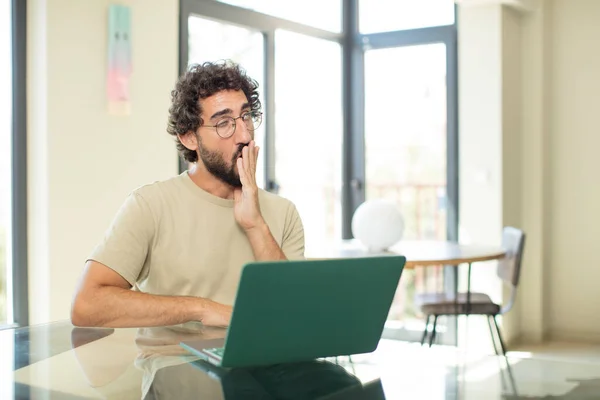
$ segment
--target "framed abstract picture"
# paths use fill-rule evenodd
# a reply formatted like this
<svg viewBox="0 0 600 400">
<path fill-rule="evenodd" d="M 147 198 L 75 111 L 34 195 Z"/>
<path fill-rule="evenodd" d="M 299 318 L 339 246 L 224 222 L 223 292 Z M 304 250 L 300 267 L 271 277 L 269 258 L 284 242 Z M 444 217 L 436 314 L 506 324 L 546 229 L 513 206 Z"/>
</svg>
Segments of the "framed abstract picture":
<svg viewBox="0 0 600 400">
<path fill-rule="evenodd" d="M 132 59 L 131 54 L 132 50 L 131 39 L 131 12 L 130 7 L 121 5 L 110 5 L 108 17 L 108 53 L 107 86 L 108 112 L 113 115 L 129 115 L 131 112 L 131 102 L 129 82 L 132 71 Z"/>
</svg>

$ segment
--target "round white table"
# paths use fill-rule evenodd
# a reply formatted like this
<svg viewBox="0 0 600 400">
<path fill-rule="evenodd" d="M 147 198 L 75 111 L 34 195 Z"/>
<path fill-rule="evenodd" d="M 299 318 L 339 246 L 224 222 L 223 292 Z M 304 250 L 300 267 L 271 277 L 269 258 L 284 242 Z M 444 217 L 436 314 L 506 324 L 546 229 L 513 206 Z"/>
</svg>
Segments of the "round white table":
<svg viewBox="0 0 600 400">
<path fill-rule="evenodd" d="M 485 261 L 497 260 L 503 258 L 506 254 L 505 250 L 499 247 L 480 245 L 464 244 L 448 241 L 402 241 L 385 252 L 369 252 L 358 240 L 352 239 L 343 241 L 323 251 L 308 251 L 305 257 L 309 259 L 327 259 L 346 258 L 365 257 L 385 255 L 404 255 L 407 260 L 404 268 L 426 267 L 431 266 L 468 264 Z"/>
</svg>

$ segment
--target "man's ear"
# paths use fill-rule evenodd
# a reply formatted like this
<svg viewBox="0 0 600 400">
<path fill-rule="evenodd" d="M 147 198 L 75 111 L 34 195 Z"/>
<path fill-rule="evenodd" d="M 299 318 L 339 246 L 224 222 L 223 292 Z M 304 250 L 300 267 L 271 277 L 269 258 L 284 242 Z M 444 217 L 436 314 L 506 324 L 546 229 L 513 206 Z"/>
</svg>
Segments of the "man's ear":
<svg viewBox="0 0 600 400">
<path fill-rule="evenodd" d="M 195 151 L 198 149 L 198 143 L 197 138 L 193 131 L 189 131 L 184 134 L 177 135 L 180 141 L 186 148 L 190 150 Z"/>
</svg>

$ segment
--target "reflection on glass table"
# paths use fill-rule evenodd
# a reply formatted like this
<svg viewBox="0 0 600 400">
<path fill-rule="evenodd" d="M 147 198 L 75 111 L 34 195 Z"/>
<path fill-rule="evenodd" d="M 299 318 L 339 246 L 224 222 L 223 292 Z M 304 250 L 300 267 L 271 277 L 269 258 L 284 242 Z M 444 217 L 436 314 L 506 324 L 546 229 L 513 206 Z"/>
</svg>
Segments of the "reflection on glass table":
<svg viewBox="0 0 600 400">
<path fill-rule="evenodd" d="M 220 383 L 224 399 L 315 399 L 340 400 L 349 398 L 371 400 L 386 399 L 379 379 L 364 384 L 355 376 L 350 373 L 343 367 L 331 361 L 319 360 L 252 368 L 221 369 L 203 361 L 199 360 L 190 363 L 163 368 L 156 372 L 144 399 L 173 398 L 194 398 L 202 389 L 203 382 L 198 380 L 195 368 Z"/>
<path fill-rule="evenodd" d="M 368 395 L 375 399 L 381 394 L 380 387 L 386 399 L 577 399 L 597 399 L 600 376 L 600 362 L 538 359 L 530 354 L 515 354 L 504 357 L 491 356 L 453 347 L 435 346 L 431 350 L 415 344 L 382 339 L 376 352 L 343 358 L 238 370 L 222 370 L 205 364 L 179 346 L 181 340 L 223 338 L 225 329 L 210 329 L 195 323 L 172 327 L 129 329 L 96 329 L 76 328 L 65 321 L 52 324 L 0 331 L 0 399 L 25 398 L 77 399 L 86 398 L 123 399 L 185 398 L 228 399 L 230 395 L 251 394 L 240 398 L 282 399 L 341 398 L 352 399 L 355 393 Z"/>
</svg>

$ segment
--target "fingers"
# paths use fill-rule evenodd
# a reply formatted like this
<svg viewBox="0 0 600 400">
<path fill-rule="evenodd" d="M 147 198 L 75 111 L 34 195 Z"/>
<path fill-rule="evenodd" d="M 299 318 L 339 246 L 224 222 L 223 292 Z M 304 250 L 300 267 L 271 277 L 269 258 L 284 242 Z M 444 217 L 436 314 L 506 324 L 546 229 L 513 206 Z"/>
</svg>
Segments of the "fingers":
<svg viewBox="0 0 600 400">
<path fill-rule="evenodd" d="M 252 159 L 254 155 L 254 143 L 253 141 L 249 141 L 251 142 L 245 148 L 247 151 L 246 156 L 247 156 L 246 160 L 248 169 L 250 171 L 252 164 Z"/>
<path fill-rule="evenodd" d="M 239 177 L 243 187 L 245 187 L 249 185 L 249 180 L 246 169 L 245 165 L 246 161 L 245 162 L 246 155 L 245 157 L 244 153 L 247 149 L 244 149 L 242 155 L 243 153 L 243 157 L 237 159 L 237 165 Z"/>
<path fill-rule="evenodd" d="M 254 170 L 254 176 L 256 176 L 256 169 L 258 161 L 260 147 L 257 146 L 255 149 L 255 154 L 254 167 L 253 172 Z"/>
<path fill-rule="evenodd" d="M 252 146 L 250 159 L 251 163 L 251 168 L 249 172 L 250 172 L 253 182 L 256 182 L 256 174 L 258 155 L 259 149 L 258 145 L 257 147 L 254 141 L 253 142 L 253 146 Z"/>
<path fill-rule="evenodd" d="M 256 163 L 256 155 L 257 149 L 256 144 L 254 140 L 252 140 L 249 145 L 248 148 L 248 154 L 249 168 L 248 173 L 249 171 L 249 177 L 254 180 L 255 180 Z"/>
<path fill-rule="evenodd" d="M 244 147 L 242 150 L 242 157 L 237 160 L 238 164 L 238 170 L 242 184 L 245 185 L 252 183 L 256 186 L 256 168 L 258 156 L 259 147 L 256 146 L 254 141 L 251 141 L 249 145 Z M 241 166 L 239 165 L 241 160 Z M 246 175 L 243 178 L 242 175 Z"/>
<path fill-rule="evenodd" d="M 248 171 L 249 163 L 249 159 L 248 161 L 249 156 L 250 148 L 249 150 L 249 146 L 250 145 L 246 146 L 242 149 L 242 158 L 244 170 L 246 172 Z"/>
</svg>

